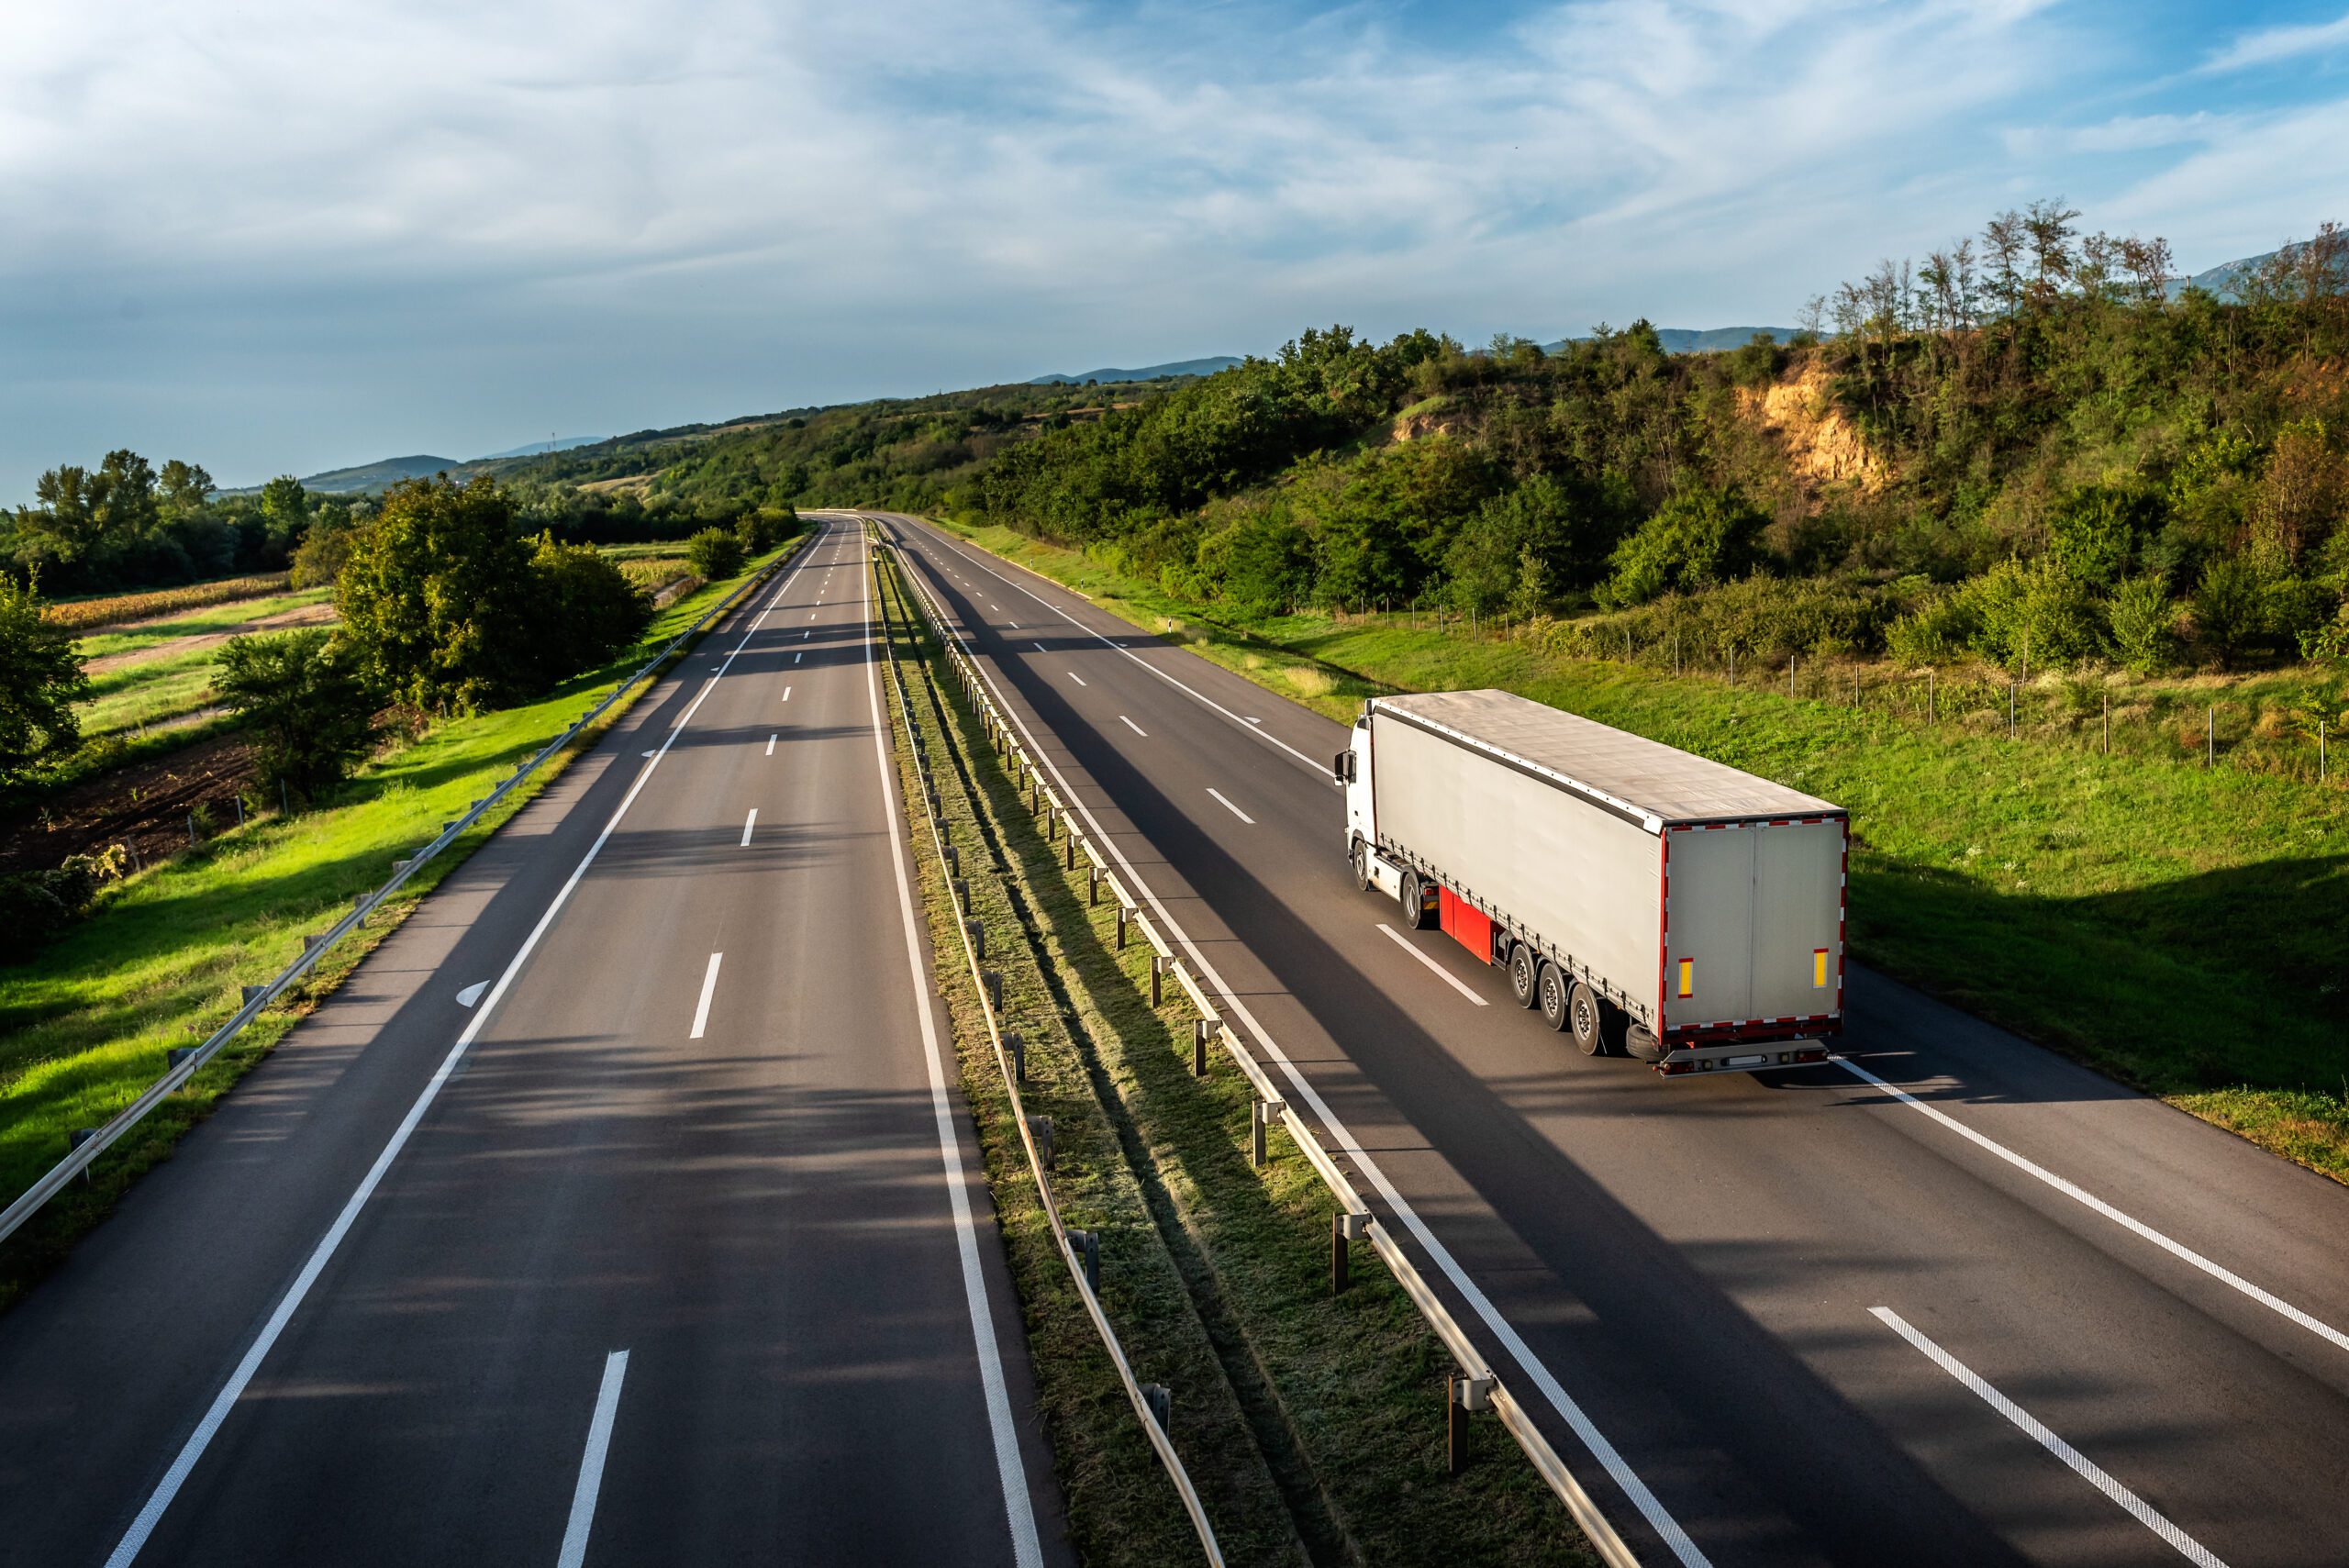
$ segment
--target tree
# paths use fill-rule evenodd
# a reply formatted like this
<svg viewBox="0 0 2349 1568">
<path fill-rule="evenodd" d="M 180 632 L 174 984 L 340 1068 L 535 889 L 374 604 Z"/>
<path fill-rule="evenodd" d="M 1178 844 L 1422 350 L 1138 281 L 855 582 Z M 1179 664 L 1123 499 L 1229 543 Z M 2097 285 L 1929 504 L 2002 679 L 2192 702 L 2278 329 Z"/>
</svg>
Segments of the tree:
<svg viewBox="0 0 2349 1568">
<path fill-rule="evenodd" d="M 540 535 L 530 564 L 533 580 L 534 645 L 540 659 L 540 685 L 549 686 L 601 662 L 641 637 L 652 616 L 651 598 L 636 588 L 612 559 L 591 546 L 562 544 L 550 532 Z"/>
<path fill-rule="evenodd" d="M 45 622 L 36 584 L 0 572 L 0 787 L 14 786 L 42 763 L 71 751 L 80 740 L 73 704 L 87 697 L 91 689 L 69 635 Z"/>
<path fill-rule="evenodd" d="M 1675 495 L 1612 553 L 1613 574 L 1598 592 L 1601 602 L 1612 607 L 1641 604 L 1673 590 L 1687 591 L 1714 585 L 1746 574 L 1759 560 L 1759 541 L 1767 519 L 1735 492 L 1694 485 Z"/>
<path fill-rule="evenodd" d="M 297 589 L 335 585 L 347 562 L 359 527 L 348 504 L 335 497 L 320 505 L 291 558 L 291 584 Z"/>
<path fill-rule="evenodd" d="M 695 572 L 707 581 L 715 582 L 736 575 L 742 566 L 742 548 L 735 535 L 718 528 L 709 528 L 697 532 L 686 541 L 685 555 Z"/>
<path fill-rule="evenodd" d="M 216 659 L 215 686 L 224 705 L 239 716 L 255 737 L 263 778 L 309 793 L 338 781 L 370 747 L 374 704 L 353 651 L 325 628 L 306 628 L 273 635 L 251 635 L 228 639 Z"/>
<path fill-rule="evenodd" d="M 485 475 L 462 484 L 439 477 L 395 485 L 385 495 L 374 521 L 354 539 L 338 584 L 337 599 L 345 634 L 377 688 L 429 713 L 444 713 L 497 706 L 530 693 L 541 665 L 529 641 L 535 626 L 530 545 L 517 533 L 510 498 Z"/>
<path fill-rule="evenodd" d="M 159 488 L 159 502 L 163 514 L 174 518 L 194 513 L 207 505 L 214 484 L 212 478 L 204 468 L 173 458 L 164 463 L 161 472 Z"/>
</svg>

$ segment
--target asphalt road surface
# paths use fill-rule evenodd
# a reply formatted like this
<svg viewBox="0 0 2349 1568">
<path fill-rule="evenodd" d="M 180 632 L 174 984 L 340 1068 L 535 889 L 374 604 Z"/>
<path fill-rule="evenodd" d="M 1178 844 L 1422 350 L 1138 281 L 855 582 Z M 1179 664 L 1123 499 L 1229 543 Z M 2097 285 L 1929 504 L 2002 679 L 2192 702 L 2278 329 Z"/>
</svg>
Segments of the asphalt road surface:
<svg viewBox="0 0 2349 1568">
<path fill-rule="evenodd" d="M 449 881 L 39 1288 L 0 1321 L 0 1562 L 28 1564 L 286 1564 L 1060 1563 L 1070 1560 L 1012 1295 L 907 884 L 857 528 L 834 524 Z"/>
<path fill-rule="evenodd" d="M 1873 973 L 1854 973 L 1843 1063 L 1766 1075 L 1664 1080 L 1631 1061 L 1581 1058 L 1451 938 L 1407 931 L 1390 900 L 1353 888 L 1329 758 L 1345 743 L 1337 726 L 912 518 L 885 517 L 1070 795 L 1185 936 L 1192 956 L 1364 1179 L 1358 1183 L 1646 1562 L 1923 1564 L 2349 1564 L 2349 1191 Z"/>
</svg>

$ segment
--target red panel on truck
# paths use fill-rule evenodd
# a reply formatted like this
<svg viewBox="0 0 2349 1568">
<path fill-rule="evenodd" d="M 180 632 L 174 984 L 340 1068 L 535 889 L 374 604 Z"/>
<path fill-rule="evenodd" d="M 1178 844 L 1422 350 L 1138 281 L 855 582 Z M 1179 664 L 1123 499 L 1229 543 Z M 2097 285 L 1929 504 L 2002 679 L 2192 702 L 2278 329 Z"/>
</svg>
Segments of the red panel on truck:
<svg viewBox="0 0 2349 1568">
<path fill-rule="evenodd" d="M 1440 929 L 1456 940 L 1482 962 L 1493 962 L 1492 923 L 1490 918 L 1454 896 L 1449 888 L 1439 888 Z"/>
</svg>

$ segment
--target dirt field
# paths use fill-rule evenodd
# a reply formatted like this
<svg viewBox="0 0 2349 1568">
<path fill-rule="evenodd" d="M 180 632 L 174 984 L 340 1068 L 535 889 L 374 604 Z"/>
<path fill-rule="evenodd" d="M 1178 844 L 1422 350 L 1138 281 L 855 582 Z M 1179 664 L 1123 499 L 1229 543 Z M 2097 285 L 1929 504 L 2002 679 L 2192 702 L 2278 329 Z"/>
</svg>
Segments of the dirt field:
<svg viewBox="0 0 2349 1568">
<path fill-rule="evenodd" d="M 206 739 L 157 758 L 127 764 L 66 791 L 30 814 L 13 814 L 0 828 L 0 873 L 54 867 L 68 856 L 120 842 L 129 845 L 143 863 L 188 847 L 188 814 L 200 804 L 208 807 L 216 828 L 234 826 L 238 819 L 236 797 L 239 790 L 256 787 L 252 741 L 243 734 L 230 733 Z"/>
<path fill-rule="evenodd" d="M 124 653 L 104 656 L 84 661 L 85 673 L 95 675 L 117 668 L 156 661 L 218 645 L 234 636 L 331 623 L 337 613 L 330 601 L 301 606 L 227 628 L 165 641 Z M 154 624 L 153 620 L 108 628 L 119 630 L 140 625 Z"/>
</svg>

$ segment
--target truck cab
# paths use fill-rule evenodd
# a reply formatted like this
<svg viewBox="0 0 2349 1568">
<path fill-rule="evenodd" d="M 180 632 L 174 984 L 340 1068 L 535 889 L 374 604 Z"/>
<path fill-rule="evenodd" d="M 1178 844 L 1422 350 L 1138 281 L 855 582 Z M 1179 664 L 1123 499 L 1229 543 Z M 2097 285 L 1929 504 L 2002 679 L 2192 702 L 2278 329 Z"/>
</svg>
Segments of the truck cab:
<svg viewBox="0 0 2349 1568">
<path fill-rule="evenodd" d="M 1401 871 L 1379 853 L 1372 779 L 1371 729 L 1367 707 L 1356 719 L 1349 736 L 1349 748 L 1333 756 L 1333 782 L 1345 792 L 1345 817 L 1348 850 L 1357 886 L 1399 895 Z"/>
</svg>

